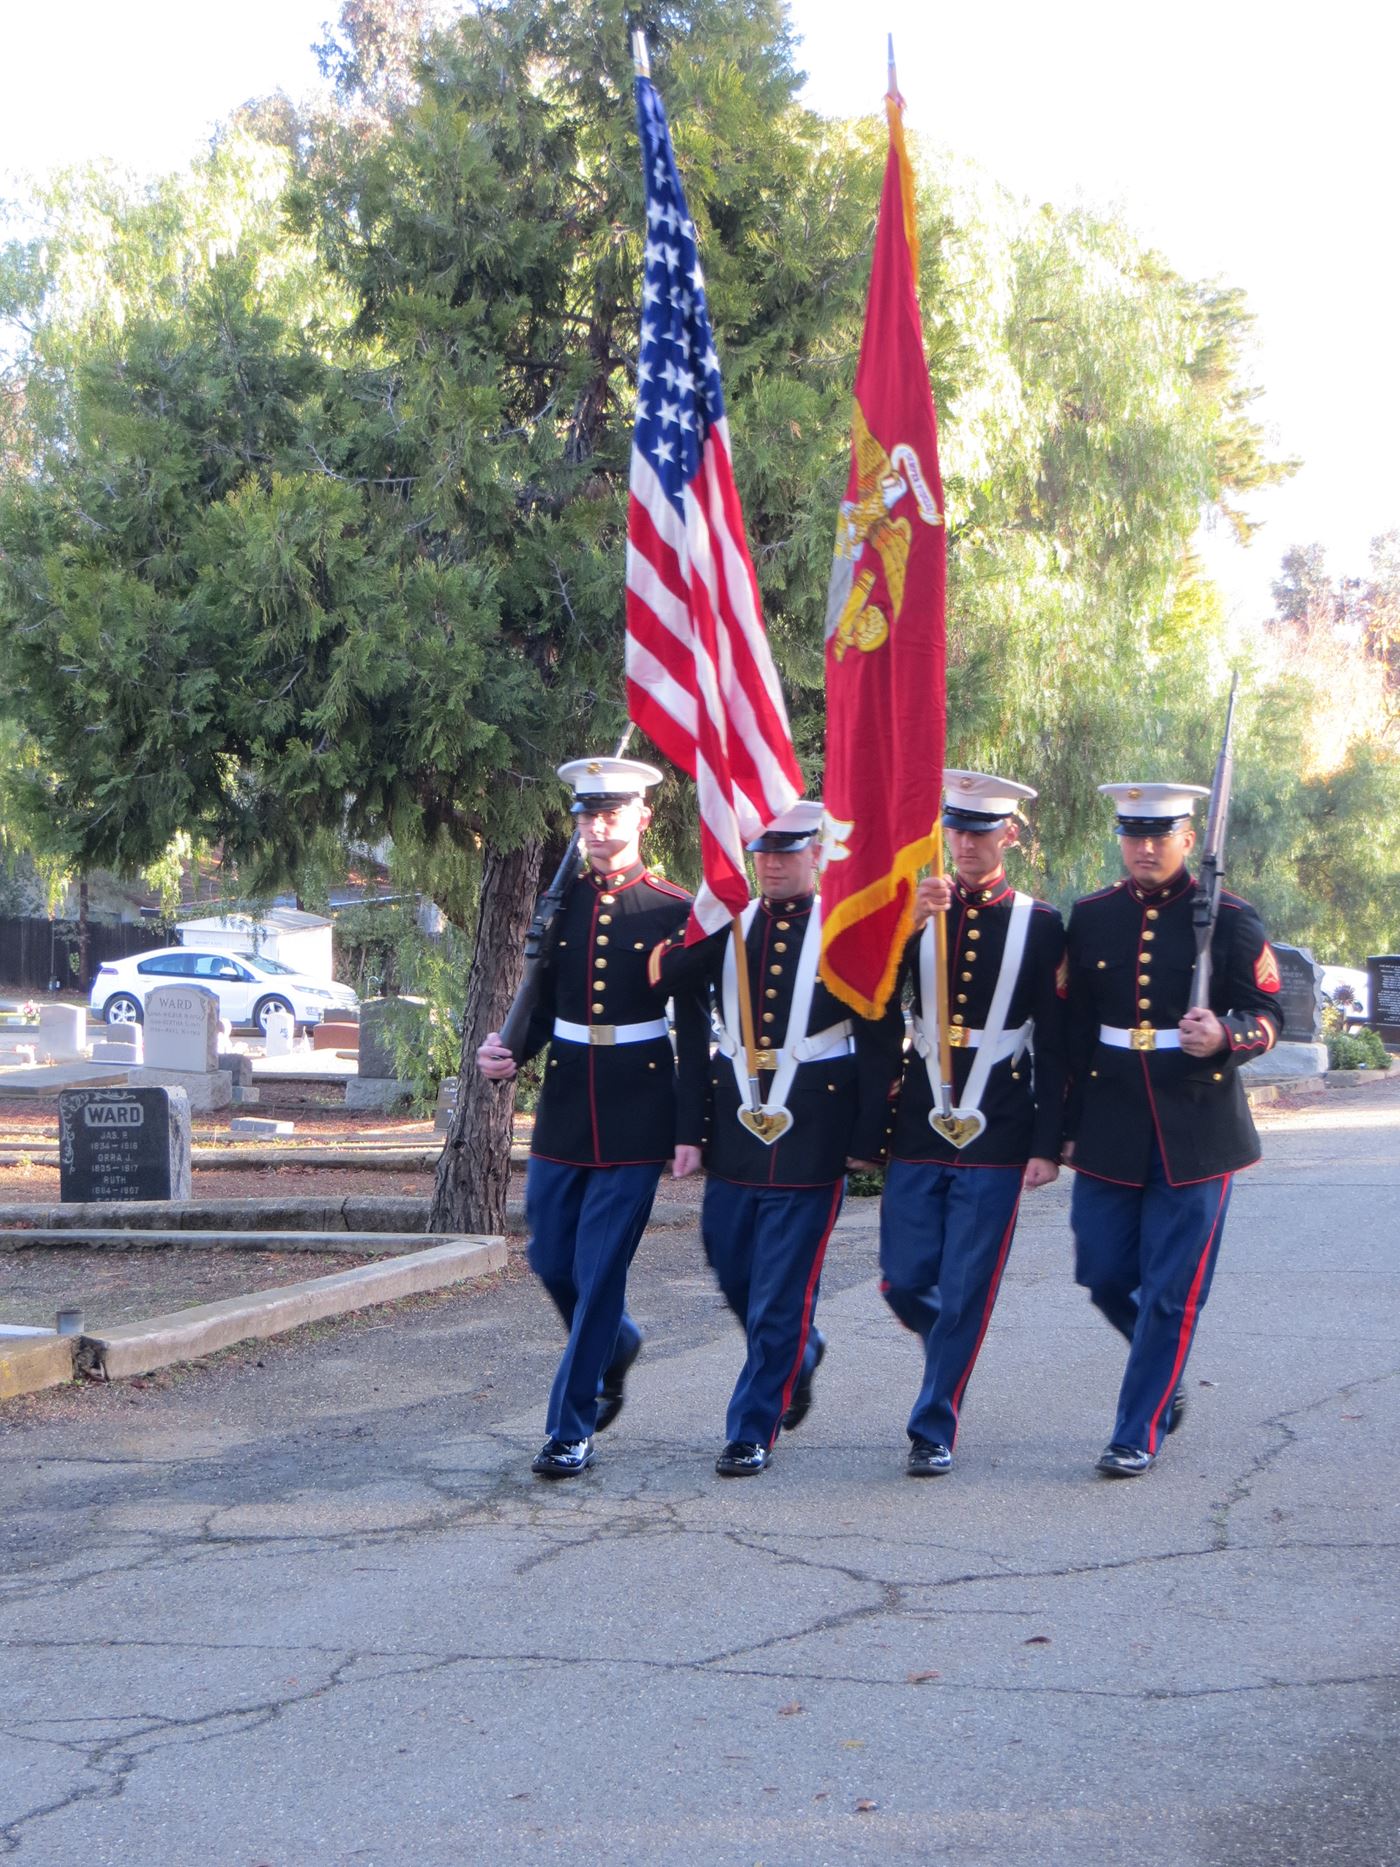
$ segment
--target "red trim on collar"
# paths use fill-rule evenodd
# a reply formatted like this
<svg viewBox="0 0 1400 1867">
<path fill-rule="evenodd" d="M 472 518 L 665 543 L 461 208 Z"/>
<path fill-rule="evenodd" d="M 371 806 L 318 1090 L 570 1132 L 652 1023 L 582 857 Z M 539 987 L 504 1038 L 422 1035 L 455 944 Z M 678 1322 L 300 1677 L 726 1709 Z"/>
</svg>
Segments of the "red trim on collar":
<svg viewBox="0 0 1400 1867">
<path fill-rule="evenodd" d="M 954 875 L 953 888 L 956 899 L 966 905 L 980 907 L 994 905 L 1008 898 L 1015 892 L 1003 869 L 974 888 L 970 888 Z"/>
<path fill-rule="evenodd" d="M 1126 882 L 1127 891 L 1133 900 L 1141 905 L 1159 907 L 1173 903 L 1195 888 L 1195 881 L 1188 870 L 1183 869 L 1179 877 L 1158 889 L 1147 891 L 1142 889 L 1129 877 Z"/>
</svg>

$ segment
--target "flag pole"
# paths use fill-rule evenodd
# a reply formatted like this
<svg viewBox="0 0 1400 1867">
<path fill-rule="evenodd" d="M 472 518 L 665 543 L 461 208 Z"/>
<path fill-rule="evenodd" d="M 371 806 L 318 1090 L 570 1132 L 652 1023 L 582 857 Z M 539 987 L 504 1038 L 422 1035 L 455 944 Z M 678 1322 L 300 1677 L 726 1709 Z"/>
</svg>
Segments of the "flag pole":
<svg viewBox="0 0 1400 1867">
<path fill-rule="evenodd" d="M 939 913 L 934 916 L 935 968 L 935 1012 L 938 1033 L 940 1106 L 938 1113 L 947 1116 L 952 1108 L 952 1073 L 949 1001 L 947 913 Z M 930 868 L 932 876 L 940 880 L 945 877 L 944 842 L 940 810 L 936 825 Z M 896 103 L 900 100 L 892 32 L 887 38 L 887 97 Z M 940 771 L 937 796 L 942 797 L 942 775 Z"/>
<path fill-rule="evenodd" d="M 751 1110 L 756 1112 L 762 1107 L 758 1074 L 756 1034 L 745 937 L 740 915 L 734 915 L 732 922 L 732 940 L 735 960 L 737 991 L 742 1041 L 744 1046 Z"/>
<path fill-rule="evenodd" d="M 650 79 L 649 53 L 644 29 L 637 28 L 632 32 L 632 46 L 635 76 Z"/>
</svg>

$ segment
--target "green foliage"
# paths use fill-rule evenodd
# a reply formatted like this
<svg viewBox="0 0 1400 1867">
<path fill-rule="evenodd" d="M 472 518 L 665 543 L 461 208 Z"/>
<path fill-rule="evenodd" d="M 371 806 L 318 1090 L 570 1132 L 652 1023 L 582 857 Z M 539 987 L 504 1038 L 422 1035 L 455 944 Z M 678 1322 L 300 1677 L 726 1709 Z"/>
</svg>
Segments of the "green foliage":
<svg viewBox="0 0 1400 1867">
<path fill-rule="evenodd" d="M 1326 1039 L 1330 1069 L 1339 1070 L 1376 1068 L 1386 1070 L 1390 1062 L 1390 1055 L 1378 1033 L 1368 1027 L 1350 1032 L 1330 1035 Z"/>
<path fill-rule="evenodd" d="M 348 849 L 392 837 L 398 861 L 468 926 L 482 850 L 560 829 L 555 763 L 620 731 L 623 546 L 643 220 L 627 26 L 646 26 L 703 253 L 750 539 L 810 792 L 821 785 L 823 613 L 885 141 L 882 122 L 827 123 L 799 107 L 790 28 L 779 0 L 684 0 L 630 14 L 619 0 L 505 0 L 425 39 L 428 8 L 354 0 L 324 52 L 338 89 L 330 112 L 293 122 L 284 99 L 242 111 L 205 161 L 141 190 L 99 171 L 55 183 L 44 237 L 0 259 L 0 306 L 32 331 L 3 445 L 19 466 L 0 486 L 0 707 L 24 721 L 34 756 L 5 778 L 0 817 L 66 865 L 148 868 L 181 836 L 222 847 L 257 891 L 329 874 Z M 1239 496 L 1282 473 L 1249 416 L 1248 315 L 1238 292 L 1182 279 L 1110 219 L 1023 206 L 955 159 L 920 154 L 924 324 L 941 424 L 951 550 L 949 761 L 1025 773 L 1042 791 L 1024 879 L 1061 901 L 1097 882 L 1115 858 L 1096 781 L 1210 769 L 1224 672 L 1224 617 L 1188 552 L 1202 510 L 1238 523 Z M 677 782 L 663 787 L 654 844 L 674 875 L 694 875 L 693 796 Z M 1243 842 L 1263 863 L 1284 845 L 1274 802 L 1290 776 L 1271 753 Z M 1283 874 L 1277 903 L 1300 925 L 1305 895 Z M 1357 791 L 1373 801 L 1388 781 L 1368 768 Z"/>
<path fill-rule="evenodd" d="M 394 995 L 423 1002 L 395 1007 L 386 1016 L 384 1030 L 399 1079 L 410 1086 L 416 1109 L 431 1107 L 442 1079 L 456 1076 L 461 1056 L 460 1016 L 465 999 L 470 958 L 464 939 L 450 926 L 438 940 L 427 937 L 418 924 L 414 901 L 409 897 L 364 904 L 341 911 L 334 922 L 335 976 L 354 987 L 361 998 Z"/>
</svg>

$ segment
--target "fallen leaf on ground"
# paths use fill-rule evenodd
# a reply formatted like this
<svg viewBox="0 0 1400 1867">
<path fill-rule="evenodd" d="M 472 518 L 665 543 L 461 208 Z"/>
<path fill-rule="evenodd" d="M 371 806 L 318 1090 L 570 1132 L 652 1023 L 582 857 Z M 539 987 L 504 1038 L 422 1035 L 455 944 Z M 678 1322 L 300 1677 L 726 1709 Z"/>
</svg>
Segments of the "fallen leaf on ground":
<svg viewBox="0 0 1400 1867">
<path fill-rule="evenodd" d="M 878 1808 L 877 1802 L 868 1798 L 861 1798 L 856 1801 L 854 1806 L 855 1812 L 872 1812 Z"/>
<path fill-rule="evenodd" d="M 805 1708 L 799 1701 L 792 1701 L 778 1708 L 778 1716 L 793 1716 L 803 1712 Z"/>
<path fill-rule="evenodd" d="M 940 1678 L 941 1674 L 936 1670 L 930 1669 L 910 1672 L 906 1677 L 907 1683 L 916 1684 Z"/>
<path fill-rule="evenodd" d="M 1051 1644 L 1051 1637 L 1041 1634 L 1029 1637 L 1022 1644 L 1032 1645 Z"/>
</svg>

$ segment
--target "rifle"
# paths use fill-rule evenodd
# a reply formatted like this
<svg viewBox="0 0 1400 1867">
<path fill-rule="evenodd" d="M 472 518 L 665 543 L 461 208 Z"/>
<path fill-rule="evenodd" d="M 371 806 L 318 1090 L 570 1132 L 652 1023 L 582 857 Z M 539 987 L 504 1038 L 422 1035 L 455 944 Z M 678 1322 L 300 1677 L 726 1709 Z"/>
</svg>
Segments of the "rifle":
<svg viewBox="0 0 1400 1867">
<path fill-rule="evenodd" d="M 1217 920 L 1224 879 L 1224 855 L 1233 771 L 1231 737 L 1238 676 L 1232 678 L 1222 742 L 1211 789 L 1205 837 L 1196 892 L 1193 899 L 1193 920 L 1197 952 L 1189 999 L 1189 1009 L 1208 1007 L 1211 979 L 1211 944 Z"/>
<path fill-rule="evenodd" d="M 529 1025 L 542 993 L 544 970 L 554 953 L 559 935 L 560 919 L 578 873 L 580 833 L 578 822 L 554 877 L 536 904 L 524 941 L 525 964 L 519 986 L 499 1032 L 500 1040 L 519 1064 L 522 1058 Z M 630 723 L 619 741 L 613 757 L 623 757 L 635 729 Z"/>
</svg>

